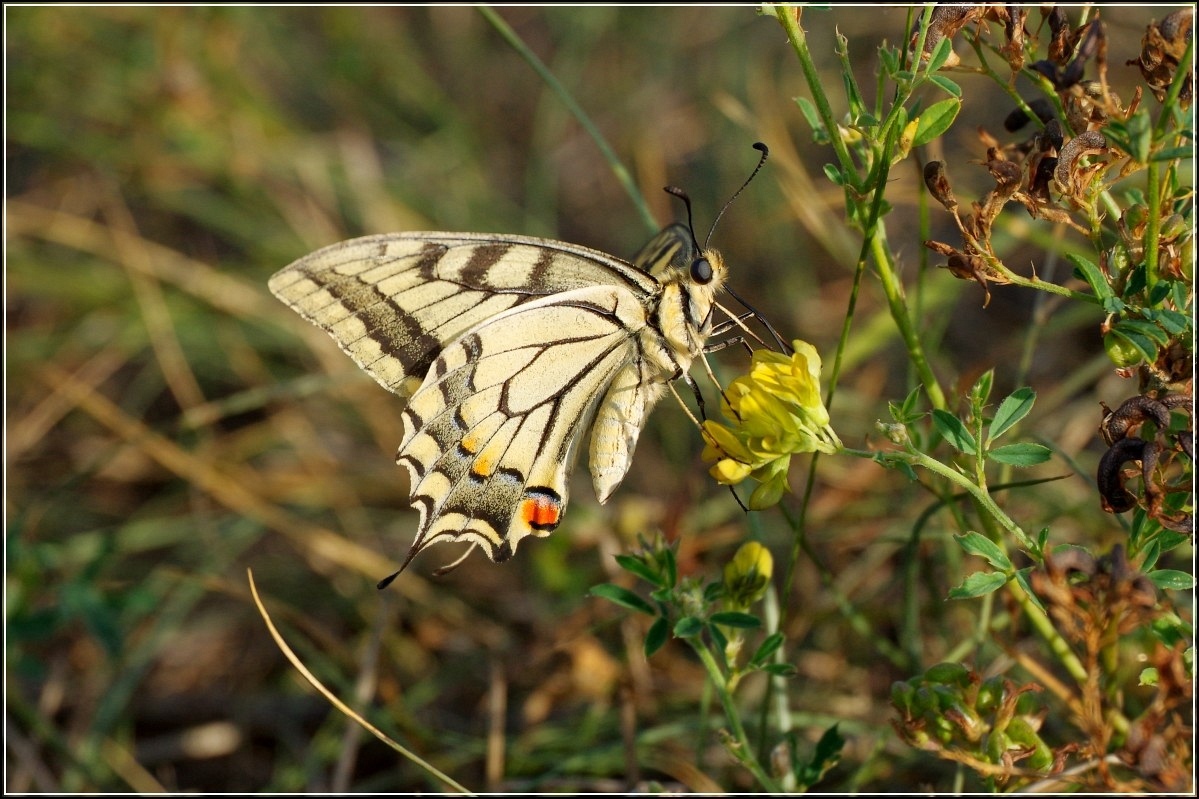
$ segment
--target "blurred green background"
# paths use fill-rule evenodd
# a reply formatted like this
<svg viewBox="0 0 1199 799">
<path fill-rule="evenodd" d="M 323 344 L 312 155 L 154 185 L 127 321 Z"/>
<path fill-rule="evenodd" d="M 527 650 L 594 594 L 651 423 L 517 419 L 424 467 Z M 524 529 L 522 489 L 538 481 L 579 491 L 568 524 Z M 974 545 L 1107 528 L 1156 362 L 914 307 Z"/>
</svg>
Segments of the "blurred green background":
<svg viewBox="0 0 1199 799">
<path fill-rule="evenodd" d="M 695 790 L 748 788 L 712 735 L 701 736 L 702 670 L 681 646 L 669 646 L 647 663 L 639 652 L 643 626 L 586 592 L 616 575 L 612 557 L 655 528 L 678 540 L 683 569 L 714 574 L 750 531 L 782 557 L 791 539 L 777 512 L 747 516 L 706 474 L 699 435 L 669 401 L 652 416 L 627 481 L 605 507 L 579 479 L 564 526 L 499 567 L 476 555 L 445 579 L 428 577 L 440 560 L 423 556 L 385 593 L 373 588 L 407 550 L 416 522 L 393 454 L 401 437 L 398 401 L 367 378 L 330 341 L 267 293 L 267 277 L 310 250 L 359 234 L 415 229 L 497 231 L 558 238 L 629 257 L 652 233 L 579 123 L 487 21 L 472 8 L 6 7 L 7 115 L 6 581 L 7 787 L 11 791 L 434 791 L 441 786 L 333 712 L 281 657 L 247 595 L 248 568 L 285 635 L 317 674 L 382 728 L 475 790 L 620 790 L 646 779 Z M 727 213 L 712 238 L 731 266 L 731 281 L 786 337 L 807 339 L 830 359 L 843 320 L 859 239 L 843 222 L 841 194 L 820 172 L 830 153 L 815 144 L 792 98 L 806 90 L 781 28 L 748 7 L 504 7 L 497 10 L 598 124 L 662 225 L 683 215 L 661 186 L 679 184 L 693 197 L 700 236 L 755 163 L 754 140 L 768 143 L 772 160 Z M 791 608 L 788 657 L 800 670 L 790 698 L 805 737 L 838 720 L 850 744 L 829 788 L 893 789 L 935 779 L 889 729 L 887 698 L 894 674 L 841 616 L 832 595 L 850 596 L 883 637 L 894 622 L 900 548 L 928 500 L 916 487 L 866 461 L 825 460 L 809 510 L 810 540 L 837 579 L 833 593 L 804 560 L 781 599 Z M 1040 397 L 1033 422 L 1083 473 L 1013 498 L 1014 509 L 1063 540 L 1118 541 L 1119 527 L 1099 511 L 1091 486 L 1100 398 L 1114 405 L 1135 390 L 1115 377 L 1099 346 L 1098 313 L 1073 308 L 1055 316 L 1041 301 L 999 286 L 985 312 L 979 287 L 932 268 L 919 237 L 916 160 L 892 172 L 891 243 L 921 294 L 936 370 L 957 392 L 994 366 L 997 397 L 1007 392 L 1033 315 L 1046 325 L 1028 374 Z M 866 284 L 832 421 L 848 446 L 869 447 L 875 421 L 911 387 L 879 290 Z M 836 98 L 834 31 L 846 35 L 861 85 L 874 89 L 877 46 L 905 39 L 906 7 L 808 8 L 802 17 Z M 963 197 L 988 186 L 978 125 L 1000 137 L 1009 102 L 982 78 L 955 74 L 965 89 L 963 117 L 938 146 Z M 1130 96 L 1141 33 L 1162 8 L 1105 8 L 1111 82 Z M 1008 263 L 1055 269 L 1046 249 L 1071 247 L 1048 227 L 1009 211 Z M 929 652 L 968 633 L 969 609 L 937 601 Z M 926 571 L 927 596 L 942 599 L 956 570 Z M 715 358 L 726 379 L 748 363 L 732 348 Z M 957 557 L 937 542 L 929 562 Z M 1038 476 L 1068 472 L 1059 461 Z"/>
</svg>

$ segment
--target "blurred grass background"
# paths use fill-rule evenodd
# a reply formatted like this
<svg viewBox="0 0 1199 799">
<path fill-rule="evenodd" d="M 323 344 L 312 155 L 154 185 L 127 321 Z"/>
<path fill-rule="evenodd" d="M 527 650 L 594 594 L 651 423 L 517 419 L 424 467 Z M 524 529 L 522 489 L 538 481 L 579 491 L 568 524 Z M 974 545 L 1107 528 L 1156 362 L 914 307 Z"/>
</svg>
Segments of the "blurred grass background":
<svg viewBox="0 0 1199 799">
<path fill-rule="evenodd" d="M 476 556 L 442 580 L 427 576 L 443 561 L 423 557 L 385 593 L 373 588 L 407 550 L 416 523 L 393 452 L 400 439 L 399 402 L 362 375 L 334 344 L 267 293 L 268 276 L 313 249 L 354 235 L 416 228 L 547 235 L 629 257 L 652 234 L 579 124 L 487 22 L 472 8 L 39 7 L 5 7 L 7 76 L 6 608 L 7 788 L 12 791 L 387 791 L 440 789 L 440 784 L 361 733 L 295 677 L 247 600 L 247 568 L 288 638 L 319 676 L 387 731 L 475 790 L 622 790 L 645 779 L 699 791 L 749 787 L 702 725 L 703 672 L 679 645 L 642 659 L 643 626 L 586 592 L 616 574 L 612 557 L 655 528 L 678 540 L 684 570 L 714 574 L 750 531 L 783 558 L 791 535 L 776 512 L 747 517 L 706 475 L 699 435 L 668 401 L 651 418 L 627 481 L 604 508 L 578 480 L 564 527 L 500 567 Z M 840 330 L 859 239 L 843 222 L 840 192 L 820 174 L 825 161 L 793 102 L 803 83 L 781 29 L 749 8 L 500 8 L 499 12 L 599 124 L 663 225 L 683 213 L 660 187 L 680 184 L 694 199 L 700 233 L 754 165 L 757 139 L 773 150 L 766 169 L 732 207 L 712 238 L 730 263 L 733 284 L 787 336 L 808 339 L 829 359 Z M 807 737 L 838 721 L 850 745 L 828 788 L 882 790 L 937 784 L 938 768 L 898 743 L 888 725 L 888 685 L 903 675 L 845 622 L 836 598 L 848 598 L 878 637 L 894 635 L 905 565 L 897 559 L 928 496 L 870 462 L 824 459 L 808 517 L 809 539 L 837 580 L 826 586 L 805 558 L 786 588 L 793 717 Z M 1033 318 L 1040 320 L 1027 378 L 1040 396 L 1027 428 L 1065 455 L 1035 475 L 1079 474 L 1011 497 L 1010 513 L 1063 539 L 1110 545 L 1122 534 L 1089 485 L 1098 453 L 1099 399 L 1114 405 L 1136 390 L 1114 376 L 1100 345 L 1097 315 L 998 287 L 984 312 L 980 288 L 928 265 L 918 230 L 918 174 L 911 161 L 893 173 L 891 237 L 911 284 L 920 281 L 929 347 L 946 385 L 967 386 L 986 368 L 997 368 L 996 397 L 1010 390 Z M 876 287 L 863 294 L 832 423 L 849 446 L 868 446 L 875 421 L 910 388 L 893 329 Z M 861 85 L 873 88 L 876 46 L 905 39 L 907 8 L 807 8 L 803 21 L 835 87 L 834 31 L 847 35 Z M 923 530 L 918 586 L 935 615 L 925 620 L 924 665 L 972 630 L 970 604 L 939 601 L 961 577 L 960 553 L 943 529 Z M 961 198 L 988 185 L 976 125 L 1000 136 L 1009 105 L 992 85 L 955 74 L 966 90 L 962 119 L 939 146 Z M 1112 86 L 1129 97 L 1143 28 L 1166 8 L 1104 8 Z M 1009 246 L 1045 276 L 1072 240 L 1009 210 Z M 726 377 L 747 364 L 733 348 L 716 357 Z"/>
</svg>

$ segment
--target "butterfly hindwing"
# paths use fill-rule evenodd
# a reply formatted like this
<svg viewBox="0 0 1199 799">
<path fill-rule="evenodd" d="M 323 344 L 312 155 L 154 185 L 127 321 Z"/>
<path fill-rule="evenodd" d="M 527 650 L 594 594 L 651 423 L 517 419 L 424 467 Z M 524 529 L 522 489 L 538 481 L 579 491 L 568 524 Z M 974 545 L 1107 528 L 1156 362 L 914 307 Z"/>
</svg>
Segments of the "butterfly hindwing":
<svg viewBox="0 0 1199 799">
<path fill-rule="evenodd" d="M 636 333 L 644 324 L 644 309 L 636 296 L 619 286 L 603 285 L 566 292 L 523 305 L 482 323 L 449 346 L 437 359 L 404 413 L 406 434 L 397 461 L 410 472 L 413 503 L 422 513 L 414 553 L 440 540 L 468 541 L 482 546 L 493 560 L 506 559 L 525 535 L 545 536 L 557 526 L 568 499 L 567 476 L 593 420 L 622 373 L 641 368 Z"/>
</svg>

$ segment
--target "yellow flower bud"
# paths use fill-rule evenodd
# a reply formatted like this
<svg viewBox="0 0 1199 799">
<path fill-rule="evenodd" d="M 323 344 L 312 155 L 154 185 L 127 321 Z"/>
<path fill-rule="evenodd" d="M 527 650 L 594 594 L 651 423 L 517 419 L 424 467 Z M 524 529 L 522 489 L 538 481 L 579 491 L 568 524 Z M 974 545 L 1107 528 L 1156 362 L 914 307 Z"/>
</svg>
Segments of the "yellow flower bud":
<svg viewBox="0 0 1199 799">
<path fill-rule="evenodd" d="M 751 541 L 742 545 L 724 569 L 724 583 L 726 600 L 732 607 L 747 608 L 763 596 L 769 583 L 772 574 L 773 560 L 770 551 L 757 542 Z"/>
</svg>

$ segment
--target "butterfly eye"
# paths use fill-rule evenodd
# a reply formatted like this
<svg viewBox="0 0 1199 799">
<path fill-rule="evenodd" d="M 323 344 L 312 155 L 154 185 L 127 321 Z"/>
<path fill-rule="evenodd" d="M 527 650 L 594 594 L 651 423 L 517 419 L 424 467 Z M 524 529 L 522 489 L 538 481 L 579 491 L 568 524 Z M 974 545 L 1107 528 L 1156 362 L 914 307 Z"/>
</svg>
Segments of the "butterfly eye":
<svg viewBox="0 0 1199 799">
<path fill-rule="evenodd" d="M 710 263 L 706 258 L 701 257 L 693 261 L 690 270 L 691 278 L 696 282 L 702 285 L 711 282 L 713 278 L 713 271 Z"/>
</svg>

